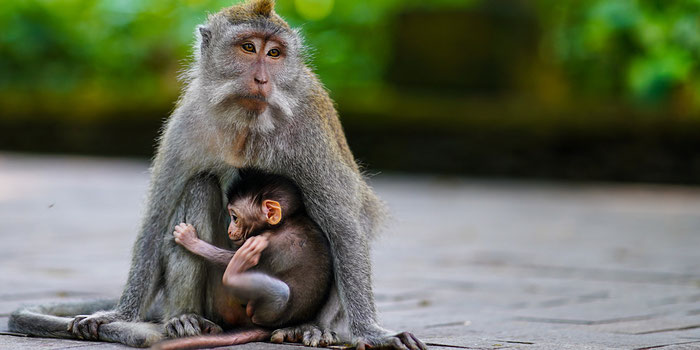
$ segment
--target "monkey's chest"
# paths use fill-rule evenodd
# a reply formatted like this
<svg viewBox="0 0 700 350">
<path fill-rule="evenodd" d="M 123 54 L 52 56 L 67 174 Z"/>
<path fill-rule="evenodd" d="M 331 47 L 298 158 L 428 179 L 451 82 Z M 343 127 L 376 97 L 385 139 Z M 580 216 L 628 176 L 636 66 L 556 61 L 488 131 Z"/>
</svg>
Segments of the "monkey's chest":
<svg viewBox="0 0 700 350">
<path fill-rule="evenodd" d="M 234 138 L 225 144 L 222 148 L 222 157 L 224 162 L 230 165 L 235 167 L 240 168 L 245 166 L 247 162 L 247 149 L 249 141 L 248 132 L 239 132 Z"/>
</svg>

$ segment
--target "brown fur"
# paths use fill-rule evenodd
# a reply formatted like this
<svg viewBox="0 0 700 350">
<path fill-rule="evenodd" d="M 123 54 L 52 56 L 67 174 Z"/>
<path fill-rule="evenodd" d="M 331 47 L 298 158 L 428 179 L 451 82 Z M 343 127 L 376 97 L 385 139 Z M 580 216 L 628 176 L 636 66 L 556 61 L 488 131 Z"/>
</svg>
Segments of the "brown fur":
<svg viewBox="0 0 700 350">
<path fill-rule="evenodd" d="M 222 13 L 228 18 L 231 23 L 238 23 L 260 19 L 268 20 L 275 24 L 288 29 L 291 27 L 274 11 L 274 6 L 275 4 L 273 0 L 253 0 L 251 1 L 245 2 L 223 9 Z"/>
</svg>

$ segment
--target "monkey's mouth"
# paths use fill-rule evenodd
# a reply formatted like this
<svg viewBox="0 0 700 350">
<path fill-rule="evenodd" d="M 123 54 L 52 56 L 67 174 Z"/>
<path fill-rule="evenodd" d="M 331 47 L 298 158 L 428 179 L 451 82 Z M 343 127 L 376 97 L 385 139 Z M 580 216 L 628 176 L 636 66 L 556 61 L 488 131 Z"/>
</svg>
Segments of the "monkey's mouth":
<svg viewBox="0 0 700 350">
<path fill-rule="evenodd" d="M 268 104 L 267 100 L 265 96 L 261 94 L 251 94 L 247 95 L 241 95 L 236 97 L 236 102 L 244 108 L 255 112 L 262 113 L 266 109 Z"/>
</svg>

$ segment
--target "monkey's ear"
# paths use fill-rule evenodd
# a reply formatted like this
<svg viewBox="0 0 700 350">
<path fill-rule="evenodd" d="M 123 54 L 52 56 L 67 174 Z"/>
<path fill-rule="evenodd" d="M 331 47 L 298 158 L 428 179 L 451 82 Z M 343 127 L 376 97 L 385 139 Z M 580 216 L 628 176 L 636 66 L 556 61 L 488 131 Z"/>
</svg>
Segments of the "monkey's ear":
<svg viewBox="0 0 700 350">
<path fill-rule="evenodd" d="M 201 25 L 197 27 L 198 29 L 201 41 L 201 48 L 203 49 L 209 46 L 209 44 L 211 40 L 211 31 L 205 26 Z"/>
<path fill-rule="evenodd" d="M 278 224 L 281 220 L 282 216 L 282 209 L 280 203 L 272 200 L 264 200 L 262 204 L 263 208 L 263 212 L 265 213 L 267 220 L 268 224 L 274 225 Z"/>
</svg>

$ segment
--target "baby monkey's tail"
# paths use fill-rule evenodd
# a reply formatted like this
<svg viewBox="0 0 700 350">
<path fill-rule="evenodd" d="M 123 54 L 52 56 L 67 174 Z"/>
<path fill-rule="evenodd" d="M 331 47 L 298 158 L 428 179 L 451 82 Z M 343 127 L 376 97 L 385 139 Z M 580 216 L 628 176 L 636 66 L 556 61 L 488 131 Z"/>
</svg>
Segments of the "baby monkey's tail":
<svg viewBox="0 0 700 350">
<path fill-rule="evenodd" d="M 269 340 L 271 335 L 270 331 L 258 328 L 240 331 L 233 333 L 214 335 L 199 336 L 170 340 L 155 344 L 151 349 L 158 350 L 172 350 L 193 349 L 210 348 L 242 344 L 251 342 Z"/>
</svg>

